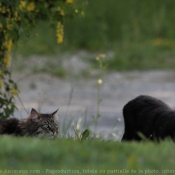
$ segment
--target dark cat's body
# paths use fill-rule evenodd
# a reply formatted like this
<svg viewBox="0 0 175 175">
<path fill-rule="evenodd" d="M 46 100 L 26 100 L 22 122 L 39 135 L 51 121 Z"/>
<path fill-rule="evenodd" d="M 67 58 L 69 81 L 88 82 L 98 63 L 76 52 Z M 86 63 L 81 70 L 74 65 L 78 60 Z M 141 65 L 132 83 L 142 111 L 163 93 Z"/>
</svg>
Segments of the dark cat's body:
<svg viewBox="0 0 175 175">
<path fill-rule="evenodd" d="M 19 126 L 19 119 L 13 118 L 5 120 L 0 120 L 0 133 L 1 135 L 6 134 L 11 135 L 13 134 L 17 136 L 22 136 L 22 132 Z"/>
<path fill-rule="evenodd" d="M 21 136 L 47 136 L 51 137 L 58 133 L 58 125 L 57 121 L 56 116 L 57 111 L 51 114 L 43 114 L 39 113 L 34 109 L 32 109 L 30 114 L 27 118 L 23 119 L 20 120 L 16 118 L 12 118 L 5 120 L 0 120 L 0 135 L 4 135 L 4 134 L 8 135 Z"/>
<path fill-rule="evenodd" d="M 175 140 L 175 111 L 170 108 L 170 107 L 160 100 L 157 99 L 149 96 L 146 96 L 142 95 L 130 101 L 124 106 L 123 111 L 124 120 L 125 128 L 124 134 L 122 140 L 125 141 L 129 141 L 134 140 L 139 141 L 143 139 L 137 134 L 140 133 L 146 138 L 152 140 L 162 140 L 168 137 L 173 138 L 171 139 Z"/>
</svg>

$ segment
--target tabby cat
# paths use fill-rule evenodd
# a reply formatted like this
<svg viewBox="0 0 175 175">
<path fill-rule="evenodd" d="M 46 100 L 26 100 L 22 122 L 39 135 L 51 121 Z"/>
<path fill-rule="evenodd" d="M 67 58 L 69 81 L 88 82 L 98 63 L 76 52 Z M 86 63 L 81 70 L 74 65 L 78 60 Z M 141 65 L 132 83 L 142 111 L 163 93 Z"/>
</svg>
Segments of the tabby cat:
<svg viewBox="0 0 175 175">
<path fill-rule="evenodd" d="M 56 114 L 58 110 L 57 110 L 51 114 L 43 114 L 39 113 L 34 109 L 32 109 L 28 118 L 22 119 L 20 120 L 16 118 L 12 118 L 5 120 L 0 120 L 0 135 L 7 134 L 7 135 L 24 136 L 48 136 L 52 137 L 56 135 L 58 135 L 58 127 L 57 118 Z"/>
<path fill-rule="evenodd" d="M 173 139 L 174 141 L 175 139 L 175 111 L 173 110 L 166 104 L 160 100 L 157 99 L 149 96 L 142 95 L 130 101 L 124 106 L 123 111 L 125 129 L 122 141 L 129 141 L 134 140 L 139 141 L 146 138 L 155 141 L 159 141 L 164 139 L 168 137 Z"/>
</svg>

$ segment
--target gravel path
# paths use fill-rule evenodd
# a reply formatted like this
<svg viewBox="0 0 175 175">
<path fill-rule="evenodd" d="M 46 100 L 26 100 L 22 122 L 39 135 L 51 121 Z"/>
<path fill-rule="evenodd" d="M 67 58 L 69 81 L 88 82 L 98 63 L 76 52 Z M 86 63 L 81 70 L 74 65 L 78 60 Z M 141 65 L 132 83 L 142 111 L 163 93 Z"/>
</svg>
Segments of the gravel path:
<svg viewBox="0 0 175 175">
<path fill-rule="evenodd" d="M 15 112 L 15 116 L 20 117 L 26 117 L 33 107 L 42 112 L 52 112 L 59 107 L 59 115 L 60 127 L 68 125 L 74 117 L 74 123 L 76 128 L 80 128 L 90 127 L 94 132 L 98 133 L 102 132 L 104 138 L 105 137 L 116 139 L 120 139 L 123 134 L 123 124 L 122 109 L 125 104 L 130 100 L 141 94 L 147 94 L 158 98 L 169 104 L 173 108 L 175 108 L 175 72 L 171 71 L 146 71 L 142 72 L 134 71 L 135 72 L 118 73 L 120 72 L 107 73 L 102 77 L 103 81 L 100 93 L 100 96 L 102 100 L 99 111 L 100 111 L 101 117 L 98 121 L 97 129 L 95 126 L 92 116 L 95 116 L 97 112 L 97 78 L 80 78 L 76 80 L 74 79 L 60 79 L 44 74 L 39 74 L 30 76 L 20 81 L 19 81 L 20 97 L 27 112 L 26 112 L 18 99 L 16 99 L 16 103 L 20 111 Z M 14 74 L 14 79 L 18 80 L 23 76 L 18 74 Z M 82 122 L 80 122 L 80 118 L 84 118 Z M 86 126 L 82 126 L 84 122 Z M 73 131 L 69 131 L 71 135 Z M 63 122 L 66 121 L 66 124 Z M 77 125 L 77 121 L 79 121 Z"/>
</svg>

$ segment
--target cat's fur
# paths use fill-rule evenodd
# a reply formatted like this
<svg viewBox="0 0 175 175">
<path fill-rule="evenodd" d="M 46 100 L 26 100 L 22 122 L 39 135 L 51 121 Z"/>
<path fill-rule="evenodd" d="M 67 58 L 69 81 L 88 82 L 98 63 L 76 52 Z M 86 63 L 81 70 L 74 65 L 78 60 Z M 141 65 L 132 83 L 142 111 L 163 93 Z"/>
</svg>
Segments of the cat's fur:
<svg viewBox="0 0 175 175">
<path fill-rule="evenodd" d="M 58 127 L 57 118 L 56 114 L 58 110 L 57 110 L 51 114 L 43 114 L 39 113 L 34 109 L 32 109 L 30 114 L 27 118 L 23 119 L 20 120 L 16 118 L 12 118 L 5 120 L 0 120 L 0 135 L 7 134 L 7 135 L 24 136 L 50 136 L 50 137 L 58 134 Z"/>
<path fill-rule="evenodd" d="M 163 102 L 162 101 L 152 97 L 142 95 L 130 101 L 124 106 L 123 111 L 125 129 L 122 141 L 129 141 L 134 140 L 139 141 L 143 139 L 138 133 L 140 133 L 146 138 L 151 140 L 155 140 L 159 141 L 164 139 L 168 137 L 173 139 L 174 141 L 175 139 L 175 111 L 171 109 L 168 105 Z"/>
</svg>

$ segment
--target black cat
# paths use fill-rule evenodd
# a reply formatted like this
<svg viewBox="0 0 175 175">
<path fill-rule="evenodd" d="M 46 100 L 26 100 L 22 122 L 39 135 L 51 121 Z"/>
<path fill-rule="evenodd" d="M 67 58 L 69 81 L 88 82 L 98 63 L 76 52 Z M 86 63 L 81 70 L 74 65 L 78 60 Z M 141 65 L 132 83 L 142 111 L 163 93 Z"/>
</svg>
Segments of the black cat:
<svg viewBox="0 0 175 175">
<path fill-rule="evenodd" d="M 173 139 L 174 141 L 175 139 L 175 111 L 173 110 L 166 104 L 160 100 L 149 96 L 142 95 L 130 101 L 124 106 L 123 111 L 125 129 L 122 141 L 130 141 L 132 140 L 139 141 L 143 139 L 142 135 L 143 136 L 148 139 L 153 140 L 159 141 L 164 139 L 168 137 Z"/>
</svg>

